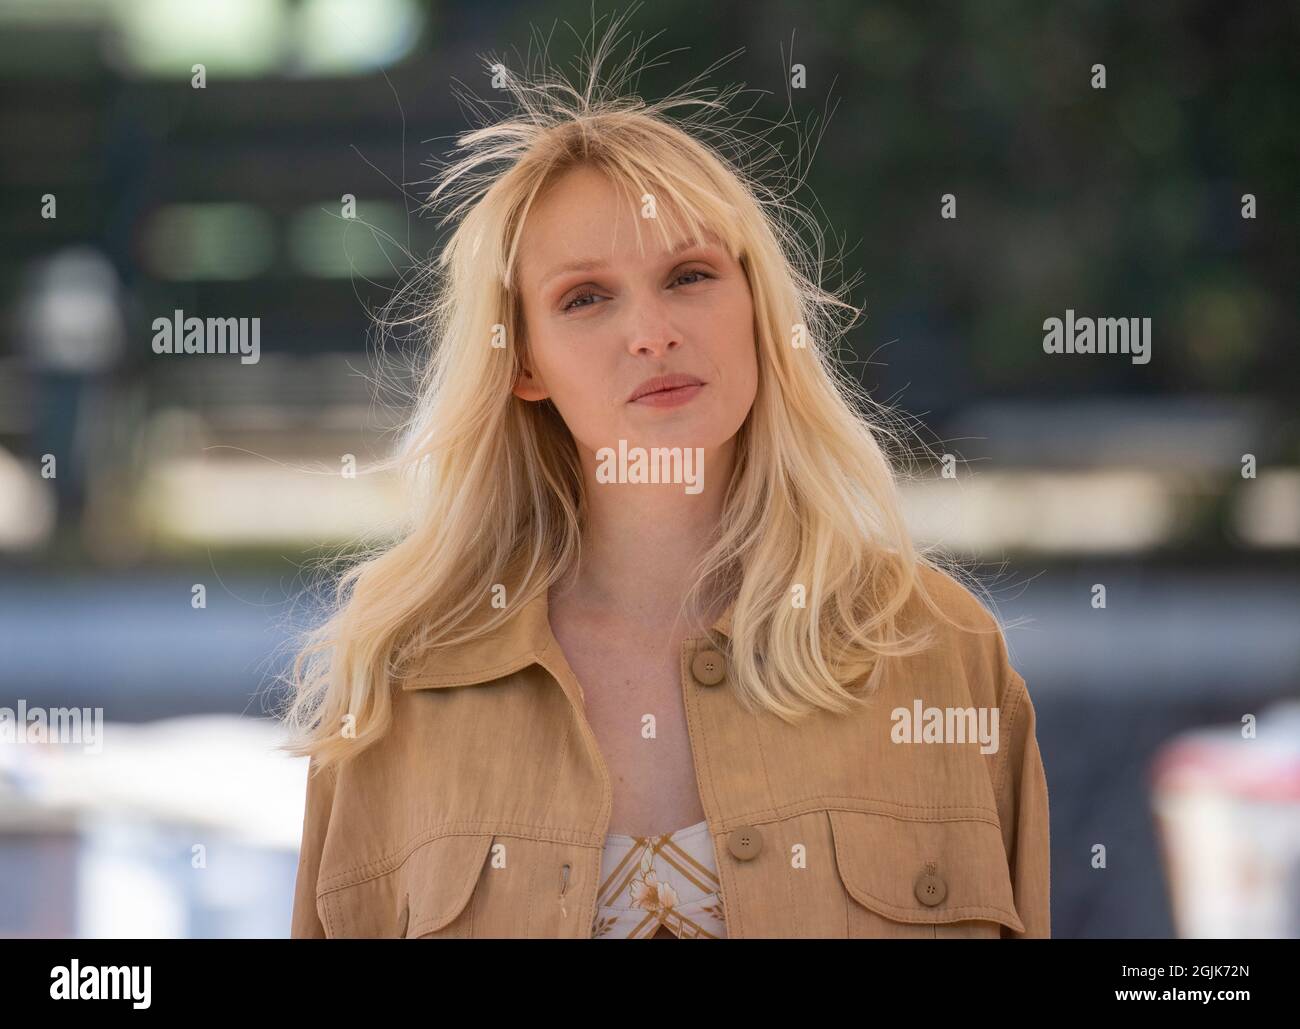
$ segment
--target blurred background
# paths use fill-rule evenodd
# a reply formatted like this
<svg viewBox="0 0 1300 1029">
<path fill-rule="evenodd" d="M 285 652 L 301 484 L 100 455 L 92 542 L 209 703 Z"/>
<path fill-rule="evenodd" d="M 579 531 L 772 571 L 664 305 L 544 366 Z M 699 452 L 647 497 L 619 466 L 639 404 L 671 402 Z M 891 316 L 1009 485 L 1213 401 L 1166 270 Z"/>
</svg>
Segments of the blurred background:
<svg viewBox="0 0 1300 1029">
<path fill-rule="evenodd" d="M 797 118 L 812 160 L 806 183 L 867 317 L 849 335 L 851 369 L 877 399 L 898 404 L 953 461 L 922 467 L 906 494 L 917 535 L 950 546 L 987 585 L 1035 704 L 1051 804 L 1055 937 L 1300 936 L 1300 421 L 1297 417 L 1297 7 L 1200 3 L 947 3 L 658 0 L 628 22 L 666 61 L 640 75 L 640 92 L 654 98 L 732 55 L 706 84 L 746 83 L 755 118 Z M 307 581 L 360 535 L 383 531 L 396 512 L 393 483 L 339 470 L 384 454 L 403 411 L 375 386 L 374 313 L 439 242 L 433 220 L 417 213 L 428 165 L 468 123 L 452 84 L 490 94 L 483 54 L 514 62 L 542 37 L 563 66 L 591 28 L 592 4 L 343 0 L 4 0 L 0 5 L 0 702 L 10 733 L 0 736 L 0 934 L 8 936 L 287 936 L 306 764 L 279 754 L 273 712 L 293 633 L 320 615 Z M 153 321 L 186 316 L 260 319 L 260 357 L 155 354 Z M 1044 319 L 1151 318 L 1151 357 L 1044 353 Z M 13 730 L 63 709 L 86 714 L 71 736 L 19 740 Z"/>
</svg>

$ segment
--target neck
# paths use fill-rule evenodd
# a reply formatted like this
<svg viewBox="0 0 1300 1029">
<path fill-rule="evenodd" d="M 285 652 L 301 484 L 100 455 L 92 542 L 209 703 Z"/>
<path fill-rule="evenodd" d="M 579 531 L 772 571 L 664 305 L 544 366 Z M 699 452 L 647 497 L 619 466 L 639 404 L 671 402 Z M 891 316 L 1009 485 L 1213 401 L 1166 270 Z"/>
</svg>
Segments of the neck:
<svg viewBox="0 0 1300 1029">
<path fill-rule="evenodd" d="M 721 448 L 705 451 L 703 490 L 688 494 L 680 483 L 607 483 L 596 481 L 596 455 L 584 451 L 583 458 L 588 517 L 582 536 L 582 556 L 573 587 L 583 606 L 611 617 L 661 625 L 673 623 L 697 563 L 712 542 L 720 522 L 724 495 L 734 460 L 734 441 L 729 441 Z"/>
</svg>

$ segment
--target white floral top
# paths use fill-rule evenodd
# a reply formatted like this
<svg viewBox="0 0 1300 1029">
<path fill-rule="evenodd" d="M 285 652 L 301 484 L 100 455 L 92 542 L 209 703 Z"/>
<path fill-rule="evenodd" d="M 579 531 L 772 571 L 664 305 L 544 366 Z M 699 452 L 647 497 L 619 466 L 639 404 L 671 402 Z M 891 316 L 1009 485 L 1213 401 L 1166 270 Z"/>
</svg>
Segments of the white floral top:
<svg viewBox="0 0 1300 1029">
<path fill-rule="evenodd" d="M 637 837 L 608 833 L 603 854 L 597 913 L 591 937 L 625 939 L 653 937 L 662 924 L 679 938 L 726 938 L 726 929 L 712 838 L 706 821 L 656 837 Z"/>
</svg>

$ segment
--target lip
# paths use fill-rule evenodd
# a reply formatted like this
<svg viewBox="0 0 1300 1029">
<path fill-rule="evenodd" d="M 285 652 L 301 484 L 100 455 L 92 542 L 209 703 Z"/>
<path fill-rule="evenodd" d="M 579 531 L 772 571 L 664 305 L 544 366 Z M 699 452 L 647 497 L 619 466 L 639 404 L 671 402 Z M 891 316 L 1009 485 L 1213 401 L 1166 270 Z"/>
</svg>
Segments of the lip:
<svg viewBox="0 0 1300 1029">
<path fill-rule="evenodd" d="M 681 402 L 695 395 L 704 384 L 702 380 L 689 374 L 676 373 L 668 375 L 657 376 L 646 380 L 637 387 L 628 399 L 628 403 L 648 403 L 658 405 L 668 402 Z"/>
<path fill-rule="evenodd" d="M 656 391 L 642 396 L 632 403 L 638 406 L 676 407 L 686 403 L 703 389 L 703 384 L 693 384 L 672 389 Z"/>
</svg>

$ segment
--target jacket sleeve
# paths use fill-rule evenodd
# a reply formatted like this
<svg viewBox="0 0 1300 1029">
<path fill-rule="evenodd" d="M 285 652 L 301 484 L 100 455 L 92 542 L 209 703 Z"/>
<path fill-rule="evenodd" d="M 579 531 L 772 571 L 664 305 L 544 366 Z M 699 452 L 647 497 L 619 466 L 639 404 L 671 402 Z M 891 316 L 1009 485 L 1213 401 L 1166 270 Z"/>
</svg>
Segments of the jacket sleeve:
<svg viewBox="0 0 1300 1029">
<path fill-rule="evenodd" d="M 1015 908 L 1026 930 L 1022 933 L 1003 927 L 1003 938 L 1050 938 L 1050 838 L 1048 788 L 1036 737 L 1036 716 L 1025 682 L 1014 670 L 1009 670 L 1010 679 L 1004 701 L 1005 724 L 1001 734 L 1005 755 L 995 790 L 1014 893 Z"/>
<path fill-rule="evenodd" d="M 316 905 L 316 890 L 322 849 L 331 814 L 337 772 L 334 766 L 320 770 L 314 758 L 309 763 L 302 831 L 290 931 L 290 938 L 326 938 L 326 933 L 319 917 Z"/>
</svg>

